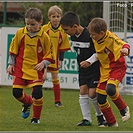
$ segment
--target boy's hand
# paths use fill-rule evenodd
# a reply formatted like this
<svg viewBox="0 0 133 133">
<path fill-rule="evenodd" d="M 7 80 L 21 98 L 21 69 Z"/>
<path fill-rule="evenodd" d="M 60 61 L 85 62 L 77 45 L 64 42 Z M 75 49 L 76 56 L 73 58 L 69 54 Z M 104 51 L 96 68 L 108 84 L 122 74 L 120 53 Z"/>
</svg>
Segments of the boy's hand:
<svg viewBox="0 0 133 133">
<path fill-rule="evenodd" d="M 129 49 L 125 48 L 122 48 L 121 51 L 120 51 L 123 56 L 125 56 L 129 55 Z"/>
<path fill-rule="evenodd" d="M 8 74 L 12 75 L 12 74 L 14 70 L 14 65 L 9 65 L 6 71 Z"/>
<path fill-rule="evenodd" d="M 40 71 L 44 68 L 45 64 L 42 62 L 40 63 L 38 63 L 34 68 L 35 70 Z"/>
<path fill-rule="evenodd" d="M 90 66 L 91 64 L 91 63 L 86 61 L 82 61 L 81 63 L 80 61 L 80 66 L 84 68 L 86 68 Z"/>
</svg>

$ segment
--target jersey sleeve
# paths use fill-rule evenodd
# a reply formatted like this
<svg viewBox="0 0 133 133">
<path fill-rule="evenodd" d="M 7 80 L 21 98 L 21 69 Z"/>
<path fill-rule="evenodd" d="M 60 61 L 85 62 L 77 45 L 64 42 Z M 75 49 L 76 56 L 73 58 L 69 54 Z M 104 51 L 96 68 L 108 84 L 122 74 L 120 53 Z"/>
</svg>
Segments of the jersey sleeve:
<svg viewBox="0 0 133 133">
<path fill-rule="evenodd" d="M 68 50 L 70 50 L 70 41 L 68 36 L 63 30 L 61 31 L 62 37 L 62 42 L 60 46 L 59 51 L 64 52 Z"/>
<path fill-rule="evenodd" d="M 44 34 L 45 38 L 44 49 L 44 55 L 43 60 L 46 60 L 52 62 L 50 63 L 55 63 L 53 56 L 52 47 L 53 47 L 50 39 L 46 32 Z"/>
<path fill-rule="evenodd" d="M 108 45 L 109 51 L 110 49 L 114 57 L 114 61 L 120 60 L 119 59 L 121 56 L 121 52 L 120 52 L 122 48 L 126 47 L 127 48 L 129 49 L 130 47 L 127 43 L 120 39 L 117 35 L 113 34 L 112 34 L 109 39 L 109 44 L 111 45 Z"/>
<path fill-rule="evenodd" d="M 19 42 L 20 44 L 19 39 L 19 37 L 20 31 L 17 31 L 11 42 L 9 50 L 9 53 L 12 54 L 17 55 L 18 54 L 19 46 Z"/>
<path fill-rule="evenodd" d="M 88 62 L 92 64 L 98 60 L 97 54 L 95 52 L 91 57 L 86 60 Z"/>
</svg>

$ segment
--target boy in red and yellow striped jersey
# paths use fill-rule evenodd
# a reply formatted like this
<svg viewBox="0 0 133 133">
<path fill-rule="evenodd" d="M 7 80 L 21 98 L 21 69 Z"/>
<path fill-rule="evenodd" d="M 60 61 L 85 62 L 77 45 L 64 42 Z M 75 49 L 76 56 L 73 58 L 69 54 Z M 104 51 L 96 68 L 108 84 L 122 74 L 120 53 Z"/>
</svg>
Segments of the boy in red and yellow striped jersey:
<svg viewBox="0 0 133 133">
<path fill-rule="evenodd" d="M 53 48 L 53 52 L 55 63 L 56 64 L 50 64 L 47 69 L 49 73 L 50 72 L 51 73 L 53 86 L 54 96 L 54 102 L 56 107 L 63 107 L 63 103 L 62 105 L 60 96 L 61 95 L 60 88 L 60 83 L 58 75 L 58 70 L 60 69 L 61 63 L 63 60 L 64 56 L 64 52 L 68 50 L 70 50 L 70 45 L 68 36 L 61 27 L 60 24 L 60 20 L 62 16 L 62 12 L 61 8 L 55 5 L 53 6 L 51 6 L 48 11 L 48 17 L 50 21 L 48 24 L 44 25 L 43 28 L 49 36 L 51 40 Z"/>
<path fill-rule="evenodd" d="M 10 54 L 9 59 L 9 65 L 7 69 L 7 72 L 14 77 L 13 84 L 13 96 L 19 101 L 23 103 L 22 116 L 24 118 L 28 118 L 28 117 L 30 113 L 30 108 L 32 104 L 33 106 L 33 115 L 31 120 L 31 124 L 36 124 L 40 123 L 40 117 L 42 109 L 43 104 L 43 100 L 42 85 L 43 85 L 45 68 L 52 62 L 54 62 L 51 49 L 51 42 L 49 36 L 44 31 L 41 27 L 43 17 L 41 12 L 39 9 L 35 8 L 32 8 L 28 9 L 25 15 L 25 21 L 26 25 L 24 28 L 20 28 L 15 35 L 10 45 L 10 51 L 9 49 Z M 23 89 L 27 87 L 29 87 L 33 88 L 32 91 L 32 97 L 26 94 L 23 90 Z"/>
<path fill-rule="evenodd" d="M 81 66 L 83 67 L 87 67 L 93 63 L 98 59 L 100 63 L 100 80 L 96 91 L 98 95 L 97 99 L 98 99 L 99 106 L 105 117 L 108 125 L 109 126 L 119 127 L 115 117 L 113 113 L 110 105 L 107 99 L 107 95 L 109 96 L 120 112 L 122 119 L 123 122 L 127 121 L 130 117 L 130 115 L 129 108 L 120 95 L 119 92 L 118 88 L 119 82 L 121 82 L 126 72 L 126 65 L 124 56 L 129 54 L 130 50 L 130 46 L 119 38 L 113 33 L 108 30 L 107 29 L 107 25 L 103 18 L 95 18 L 88 24 L 88 29 L 90 33 L 90 37 L 93 38 L 94 45 L 96 50 L 96 54 L 95 54 L 85 61 L 81 62 Z"/>
</svg>

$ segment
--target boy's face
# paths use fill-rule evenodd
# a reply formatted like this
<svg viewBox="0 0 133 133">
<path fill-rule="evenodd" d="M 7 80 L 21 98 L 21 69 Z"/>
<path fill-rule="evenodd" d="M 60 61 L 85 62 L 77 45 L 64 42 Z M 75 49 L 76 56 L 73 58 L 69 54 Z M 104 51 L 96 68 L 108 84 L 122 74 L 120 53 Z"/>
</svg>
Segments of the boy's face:
<svg viewBox="0 0 133 133">
<path fill-rule="evenodd" d="M 26 18 L 25 19 L 26 27 L 28 31 L 32 33 L 40 30 L 40 27 L 42 23 L 42 21 L 38 22 L 34 19 Z"/>
<path fill-rule="evenodd" d="M 56 12 L 55 13 L 51 15 L 48 17 L 53 27 L 56 28 L 60 25 L 61 14 L 60 14 Z"/>
<path fill-rule="evenodd" d="M 76 33 L 76 27 L 74 25 L 73 27 L 67 26 L 61 24 L 62 29 L 66 32 L 64 33 L 66 33 L 71 36 L 74 36 Z"/>
<path fill-rule="evenodd" d="M 97 33 L 89 29 L 90 37 L 96 41 L 97 41 L 104 37 L 105 33 L 106 32 L 101 31 L 100 33 Z"/>
</svg>

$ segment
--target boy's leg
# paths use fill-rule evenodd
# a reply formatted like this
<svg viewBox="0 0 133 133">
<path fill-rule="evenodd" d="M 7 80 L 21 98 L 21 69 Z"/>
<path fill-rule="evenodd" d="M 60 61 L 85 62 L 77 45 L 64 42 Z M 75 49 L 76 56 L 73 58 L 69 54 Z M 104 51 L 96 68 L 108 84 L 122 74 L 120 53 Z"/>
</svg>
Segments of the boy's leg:
<svg viewBox="0 0 133 133">
<path fill-rule="evenodd" d="M 58 77 L 58 73 L 52 73 L 52 81 L 53 85 L 54 97 L 54 102 L 56 107 L 63 107 L 63 105 L 62 105 L 60 96 L 61 96 L 60 82 L 60 81 Z"/>
<path fill-rule="evenodd" d="M 88 94 L 84 94 L 86 95 L 81 95 L 79 96 L 79 100 L 81 111 L 83 116 L 83 120 L 79 123 L 78 122 L 77 126 L 90 126 L 92 121 L 91 118 L 91 114 L 90 107 L 89 98 Z"/>
<path fill-rule="evenodd" d="M 107 95 L 105 89 L 107 83 L 105 82 L 98 84 L 98 87 L 96 91 L 97 92 L 97 96 L 98 104 L 107 122 L 108 126 L 114 126 L 114 125 L 118 126 L 118 124 L 116 125 L 117 122 L 116 121 L 115 117 L 113 113 L 110 105 L 108 101 L 107 100 Z"/>
<path fill-rule="evenodd" d="M 54 98 L 54 102 L 55 104 L 59 102 L 60 102 L 60 92 L 61 94 L 60 89 L 59 78 L 57 79 L 52 80 L 53 84 Z"/>
<path fill-rule="evenodd" d="M 42 86 L 40 85 L 36 86 L 34 86 L 33 89 L 32 93 L 33 101 L 33 115 L 31 120 L 31 124 L 39 124 L 40 122 L 40 118 L 42 110 L 43 104 L 43 99 Z"/>
<path fill-rule="evenodd" d="M 98 126 L 101 127 L 105 127 L 106 125 L 106 120 L 104 118 L 103 114 L 100 109 L 97 101 L 97 97 L 93 98 L 90 98 L 92 102 L 94 109 L 95 110 L 98 122 Z"/>
<path fill-rule="evenodd" d="M 13 96 L 19 101 L 23 103 L 22 113 L 22 117 L 24 118 L 28 118 L 30 114 L 30 108 L 32 104 L 32 100 L 31 96 L 28 96 L 25 92 L 24 94 L 23 89 L 17 88 L 13 88 Z"/>
<path fill-rule="evenodd" d="M 96 89 L 99 78 L 98 80 L 97 76 L 98 78 L 98 74 L 91 75 L 94 76 L 87 79 L 87 85 L 89 89 L 88 90 L 88 94 L 90 98 L 90 99 L 92 102 L 92 104 L 96 113 L 98 124 L 99 127 L 105 127 L 107 125 L 106 122 L 105 118 L 104 118 L 103 114 L 100 109 L 98 103 L 96 93 Z"/>
<path fill-rule="evenodd" d="M 118 88 L 119 81 L 117 80 L 109 80 L 107 84 L 106 90 L 108 95 L 109 95 L 112 100 L 119 110 L 121 115 L 122 115 L 122 120 L 123 122 L 128 120 L 130 117 L 129 107 L 128 107 L 122 98 L 119 93 Z"/>
<path fill-rule="evenodd" d="M 28 96 L 24 91 L 23 93 L 23 89 L 17 88 L 13 88 L 13 95 L 17 100 L 21 102 L 25 105 L 27 106 L 32 104 L 32 100 L 31 96 Z"/>
<path fill-rule="evenodd" d="M 105 95 L 98 94 L 98 100 L 99 106 L 107 122 L 108 126 L 111 126 L 115 124 L 116 122 L 116 120 L 111 108 L 111 107 L 109 103 L 104 96 Z"/>
</svg>

